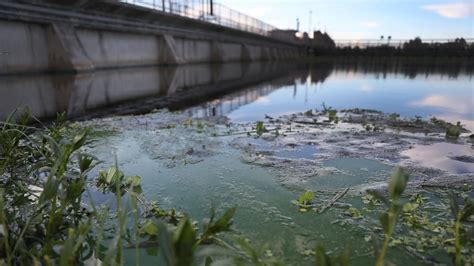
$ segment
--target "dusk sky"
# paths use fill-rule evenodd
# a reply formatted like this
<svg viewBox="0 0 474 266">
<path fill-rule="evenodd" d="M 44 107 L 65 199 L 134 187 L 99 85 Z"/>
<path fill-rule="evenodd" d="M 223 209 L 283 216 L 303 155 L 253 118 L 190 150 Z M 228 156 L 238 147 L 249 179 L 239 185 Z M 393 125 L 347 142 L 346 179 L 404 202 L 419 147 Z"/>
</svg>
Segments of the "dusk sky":
<svg viewBox="0 0 474 266">
<path fill-rule="evenodd" d="M 474 0 L 332 0 L 219 0 L 218 2 L 253 16 L 280 28 L 296 28 L 296 19 L 300 18 L 300 30 L 309 31 L 309 11 L 313 10 L 312 21 L 312 28 L 326 30 L 334 39 L 378 39 L 382 35 L 387 36 L 391 35 L 393 39 L 406 39 L 418 36 L 422 38 L 450 38 L 461 37 L 474 38 Z"/>
</svg>

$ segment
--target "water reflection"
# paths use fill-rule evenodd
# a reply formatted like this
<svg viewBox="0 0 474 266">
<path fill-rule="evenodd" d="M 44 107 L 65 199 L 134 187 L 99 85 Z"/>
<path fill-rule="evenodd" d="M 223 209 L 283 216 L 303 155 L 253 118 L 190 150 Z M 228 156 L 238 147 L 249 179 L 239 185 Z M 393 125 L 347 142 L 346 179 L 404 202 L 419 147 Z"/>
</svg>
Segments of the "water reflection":
<svg viewBox="0 0 474 266">
<path fill-rule="evenodd" d="M 75 75 L 0 76 L 0 115 L 3 120 L 9 112 L 19 105 L 29 106 L 37 117 L 44 118 L 53 117 L 58 111 L 67 111 L 69 117 L 83 119 L 94 117 L 122 114 L 145 113 L 157 108 L 185 109 L 192 115 L 200 117 L 226 116 L 235 121 L 252 121 L 263 119 L 266 114 L 272 116 L 304 111 L 311 108 L 320 108 L 322 103 L 335 108 L 367 108 L 400 113 L 406 116 L 420 115 L 425 117 L 434 116 L 451 120 L 459 120 L 473 129 L 473 101 L 472 64 L 464 59 L 424 62 L 404 60 L 346 58 L 342 59 L 326 59 L 303 63 L 246 63 L 189 65 L 176 67 L 142 68 L 111 70 Z"/>
<path fill-rule="evenodd" d="M 381 68 L 377 71 L 376 64 L 368 62 L 360 62 L 352 64 L 346 64 L 335 61 L 308 64 L 306 70 L 293 73 L 290 78 L 281 78 L 253 88 L 249 88 L 206 103 L 191 110 L 198 116 L 216 115 L 208 110 L 218 110 L 217 115 L 225 115 L 235 122 L 247 122 L 264 119 L 265 115 L 276 116 L 297 112 L 303 112 L 309 109 L 320 108 L 323 103 L 338 109 L 353 108 L 366 108 L 399 113 L 403 116 L 411 117 L 419 115 L 426 118 L 433 116 L 453 122 L 460 121 L 470 129 L 474 131 L 474 101 L 472 75 L 472 67 L 460 62 L 461 66 L 443 68 L 441 65 L 427 66 L 421 65 L 415 66 L 395 61 L 388 67 L 387 63 L 382 64 Z M 252 99 L 248 101 L 250 95 Z"/>
<path fill-rule="evenodd" d="M 406 156 L 417 163 L 425 167 L 438 168 L 446 171 L 450 173 L 459 174 L 470 173 L 474 173 L 474 163 L 470 162 L 465 162 L 453 159 L 458 156 L 472 156 L 472 149 L 470 146 L 448 143 L 436 143 L 431 145 L 415 145 L 412 149 L 402 152 L 402 155 Z"/>
<path fill-rule="evenodd" d="M 8 114 L 15 108 L 19 106 L 27 106 L 31 108 L 33 114 L 40 118 L 54 117 L 57 112 L 66 111 L 70 118 L 84 118 L 114 114 L 127 114 L 151 111 L 155 108 L 168 107 L 175 109 L 194 105 L 219 96 L 223 94 L 279 77 L 288 75 L 288 71 L 298 68 L 298 64 L 286 65 L 271 63 L 234 63 L 219 65 L 190 65 L 175 67 L 143 68 L 124 69 L 101 71 L 77 75 L 43 75 L 21 76 L 0 76 L 0 99 L 2 99 L 0 110 L 1 119 L 5 119 Z"/>
</svg>

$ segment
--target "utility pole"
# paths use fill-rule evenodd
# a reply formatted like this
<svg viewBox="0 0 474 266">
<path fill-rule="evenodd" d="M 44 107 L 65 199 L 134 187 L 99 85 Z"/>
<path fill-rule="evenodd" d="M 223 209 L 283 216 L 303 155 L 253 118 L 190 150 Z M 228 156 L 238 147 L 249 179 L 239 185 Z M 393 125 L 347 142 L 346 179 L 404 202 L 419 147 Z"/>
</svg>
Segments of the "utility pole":
<svg viewBox="0 0 474 266">
<path fill-rule="evenodd" d="M 308 37 L 310 33 L 311 33 L 312 23 L 312 10 L 310 10 L 309 13 L 309 22 Z"/>
<path fill-rule="evenodd" d="M 213 0 L 210 0 L 210 15 L 213 16 L 214 15 Z"/>
<path fill-rule="evenodd" d="M 296 19 L 297 23 L 297 29 L 296 27 L 297 31 L 298 32 L 299 32 L 300 24 L 299 18 Z"/>
</svg>

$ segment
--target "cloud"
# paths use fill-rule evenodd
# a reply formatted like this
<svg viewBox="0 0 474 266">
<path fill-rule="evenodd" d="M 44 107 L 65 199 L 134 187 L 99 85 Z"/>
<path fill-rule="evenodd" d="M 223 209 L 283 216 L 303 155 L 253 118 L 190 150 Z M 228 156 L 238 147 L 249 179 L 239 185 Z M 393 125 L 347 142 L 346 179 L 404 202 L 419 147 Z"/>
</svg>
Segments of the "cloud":
<svg viewBox="0 0 474 266">
<path fill-rule="evenodd" d="M 364 21 L 366 22 L 362 22 L 359 24 L 365 27 L 371 28 L 375 28 L 379 26 L 380 25 L 376 22 L 372 21 Z"/>
<path fill-rule="evenodd" d="M 450 18 L 465 18 L 473 15 L 474 13 L 474 2 L 469 2 L 465 1 L 467 2 L 462 2 L 445 4 L 441 4 L 425 5 L 420 8 L 422 8 L 426 10 L 434 12 L 443 17 Z"/>
<path fill-rule="evenodd" d="M 429 107 L 441 108 L 457 114 L 464 114 L 469 112 L 470 108 L 469 99 L 467 101 L 463 101 L 463 99 L 459 99 L 447 96 L 439 95 L 430 95 L 420 100 L 410 103 L 414 106 Z"/>
<path fill-rule="evenodd" d="M 263 96 L 261 97 L 260 97 L 254 102 L 261 105 L 269 105 L 271 104 L 271 100 L 267 97 Z"/>
<path fill-rule="evenodd" d="M 259 18 L 261 18 L 269 14 L 271 10 L 270 9 L 269 7 L 263 6 L 258 6 L 246 11 L 246 14 L 252 17 Z"/>
<path fill-rule="evenodd" d="M 362 84 L 360 88 L 359 89 L 360 91 L 365 92 L 370 92 L 374 90 L 375 88 L 372 86 L 368 84 Z"/>
</svg>

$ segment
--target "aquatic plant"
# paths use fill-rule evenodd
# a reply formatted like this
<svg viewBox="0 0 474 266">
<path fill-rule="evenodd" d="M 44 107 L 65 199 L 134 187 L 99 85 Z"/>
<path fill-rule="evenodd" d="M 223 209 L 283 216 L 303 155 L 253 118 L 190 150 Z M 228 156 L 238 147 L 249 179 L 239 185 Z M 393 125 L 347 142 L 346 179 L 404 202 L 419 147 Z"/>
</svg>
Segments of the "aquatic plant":
<svg viewBox="0 0 474 266">
<path fill-rule="evenodd" d="M 256 131 L 257 135 L 261 136 L 263 133 L 267 132 L 267 130 L 265 126 L 264 125 L 263 121 L 257 121 L 256 126 Z"/>
<path fill-rule="evenodd" d="M 432 117 L 431 119 L 430 117 L 430 122 L 435 125 L 443 128 L 448 128 L 446 127 L 450 124 L 449 123 L 441 119 L 439 119 L 436 117 Z"/>
<path fill-rule="evenodd" d="M 305 117 L 306 116 L 311 116 L 309 117 L 313 116 L 313 111 L 314 110 L 310 109 L 304 112 Z"/>
<path fill-rule="evenodd" d="M 329 121 L 332 122 L 338 123 L 339 119 L 337 115 L 337 110 L 333 110 L 331 109 L 327 111 Z"/>
<path fill-rule="evenodd" d="M 331 107 L 326 107 L 325 103 L 323 101 L 322 105 L 323 109 L 322 112 L 327 115 L 330 122 L 333 122 L 338 123 L 339 121 L 339 117 L 337 115 L 337 110 L 336 110 Z"/>
<path fill-rule="evenodd" d="M 421 116 L 415 116 L 415 123 L 417 124 L 421 124 L 423 121 Z"/>
<path fill-rule="evenodd" d="M 345 213 L 351 217 L 355 219 L 359 219 L 363 217 L 361 212 L 356 208 L 352 207 L 348 207 L 350 208 L 346 209 Z"/>
<path fill-rule="evenodd" d="M 125 176 L 123 172 L 119 171 L 117 167 L 113 166 L 107 171 L 99 171 L 99 174 L 96 180 L 96 185 L 100 192 L 105 192 L 109 191 L 115 193 L 119 192 L 123 194 L 128 191 L 133 191 L 139 193 L 142 191 L 141 186 L 141 178 L 138 176 Z"/>
<path fill-rule="evenodd" d="M 389 119 L 393 122 L 395 122 L 400 118 L 400 114 L 396 113 L 390 113 L 389 115 Z"/>
<path fill-rule="evenodd" d="M 463 223 L 467 222 L 470 216 L 474 214 L 474 202 L 467 197 L 464 198 L 464 202 L 462 205 L 460 204 L 457 196 L 452 192 L 450 195 L 450 204 L 451 210 L 454 220 L 454 234 L 455 238 L 454 251 L 454 264 L 457 266 L 463 265 L 463 262 L 461 252 L 463 245 L 466 241 L 463 230 Z"/>
<path fill-rule="evenodd" d="M 460 122 L 456 122 L 458 123 L 455 125 L 448 125 L 446 129 L 446 138 L 458 139 L 460 135 L 463 128 Z"/>
<path fill-rule="evenodd" d="M 315 196 L 315 193 L 311 191 L 306 191 L 300 195 L 298 199 L 299 200 L 293 200 L 292 203 L 298 206 L 300 212 L 307 212 L 310 208 L 314 206 L 312 202 Z"/>
<path fill-rule="evenodd" d="M 409 177 L 407 173 L 401 168 L 397 167 L 393 172 L 390 179 L 388 189 L 389 195 L 388 199 L 379 192 L 375 190 L 368 190 L 367 192 L 376 198 L 381 201 L 389 207 L 388 211 L 386 211 L 380 215 L 379 219 L 383 229 L 384 233 L 384 241 L 382 247 L 377 252 L 376 266 L 380 266 L 384 265 L 385 256 L 392 236 L 393 235 L 400 211 L 404 206 L 399 202 L 400 198 L 406 187 Z"/>
</svg>

